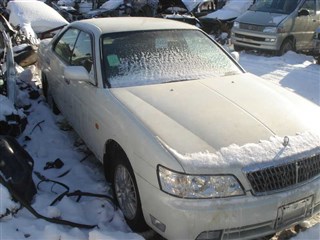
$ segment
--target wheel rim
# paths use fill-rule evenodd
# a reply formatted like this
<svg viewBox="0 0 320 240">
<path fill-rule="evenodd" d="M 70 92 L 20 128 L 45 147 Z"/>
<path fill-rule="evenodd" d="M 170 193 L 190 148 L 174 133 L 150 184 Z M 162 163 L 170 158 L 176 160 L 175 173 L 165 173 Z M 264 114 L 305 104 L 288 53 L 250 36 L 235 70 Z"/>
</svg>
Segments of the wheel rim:
<svg viewBox="0 0 320 240">
<path fill-rule="evenodd" d="M 291 42 L 286 42 L 283 48 L 283 54 L 289 51 L 292 51 L 293 49 Z"/>
<path fill-rule="evenodd" d="M 114 180 L 115 193 L 120 207 L 123 213 L 127 219 L 131 220 L 136 216 L 137 208 L 137 195 L 133 180 L 131 175 L 127 169 L 127 168 L 122 165 L 120 165 L 116 168 Z"/>
</svg>

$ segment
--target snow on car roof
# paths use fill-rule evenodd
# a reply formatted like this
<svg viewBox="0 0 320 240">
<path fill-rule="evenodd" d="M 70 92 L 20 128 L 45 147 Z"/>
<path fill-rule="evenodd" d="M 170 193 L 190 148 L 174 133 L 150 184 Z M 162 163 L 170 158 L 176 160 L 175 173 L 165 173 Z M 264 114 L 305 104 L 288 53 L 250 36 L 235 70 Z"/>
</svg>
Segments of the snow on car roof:
<svg viewBox="0 0 320 240">
<path fill-rule="evenodd" d="M 189 24 L 183 23 L 178 21 L 165 19 L 156 18 L 140 17 L 110 17 L 106 18 L 98 18 L 82 20 L 71 23 L 74 26 L 80 26 L 87 29 L 92 31 L 96 31 L 100 33 L 107 33 L 120 32 L 131 31 L 152 30 L 156 30 L 179 29 L 198 29 L 198 28 Z"/>
</svg>

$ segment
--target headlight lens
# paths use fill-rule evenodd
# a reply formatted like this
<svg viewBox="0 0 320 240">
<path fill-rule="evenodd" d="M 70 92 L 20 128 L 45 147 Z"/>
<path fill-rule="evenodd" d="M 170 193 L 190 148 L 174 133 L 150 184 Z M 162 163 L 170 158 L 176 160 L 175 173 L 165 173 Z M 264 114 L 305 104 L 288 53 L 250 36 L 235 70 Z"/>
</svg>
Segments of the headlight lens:
<svg viewBox="0 0 320 240">
<path fill-rule="evenodd" d="M 239 28 L 240 26 L 239 22 L 236 22 L 236 20 L 233 24 L 234 29 L 235 28 Z"/>
<path fill-rule="evenodd" d="M 234 176 L 230 175 L 189 175 L 172 171 L 159 165 L 158 169 L 158 173 L 160 184 L 161 190 L 175 196 L 182 198 L 215 198 L 235 196 L 244 195 L 244 192 L 239 182 Z"/>
<path fill-rule="evenodd" d="M 265 27 L 263 31 L 265 33 L 277 33 L 277 27 Z"/>
</svg>

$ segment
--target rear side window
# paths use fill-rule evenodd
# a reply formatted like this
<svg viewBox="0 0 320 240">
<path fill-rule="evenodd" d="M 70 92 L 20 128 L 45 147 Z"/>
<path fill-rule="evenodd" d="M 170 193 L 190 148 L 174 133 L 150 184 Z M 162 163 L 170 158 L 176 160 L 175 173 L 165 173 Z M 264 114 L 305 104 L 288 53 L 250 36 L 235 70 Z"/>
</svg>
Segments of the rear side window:
<svg viewBox="0 0 320 240">
<path fill-rule="evenodd" d="M 61 59 L 67 63 L 69 63 L 71 58 L 72 54 L 78 35 L 80 31 L 77 29 L 71 28 L 66 31 L 56 44 L 53 50 L 60 58 Z"/>
</svg>

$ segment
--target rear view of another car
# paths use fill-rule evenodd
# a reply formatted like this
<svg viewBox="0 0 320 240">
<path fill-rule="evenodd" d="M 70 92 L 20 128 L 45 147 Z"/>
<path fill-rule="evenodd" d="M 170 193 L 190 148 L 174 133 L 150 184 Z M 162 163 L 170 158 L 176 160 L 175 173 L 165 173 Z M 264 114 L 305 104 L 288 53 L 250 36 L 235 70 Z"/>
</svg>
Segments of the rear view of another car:
<svg viewBox="0 0 320 240">
<path fill-rule="evenodd" d="M 313 54 L 315 58 L 316 59 L 318 64 L 320 64 L 320 25 L 315 31 L 313 37 Z"/>
</svg>

